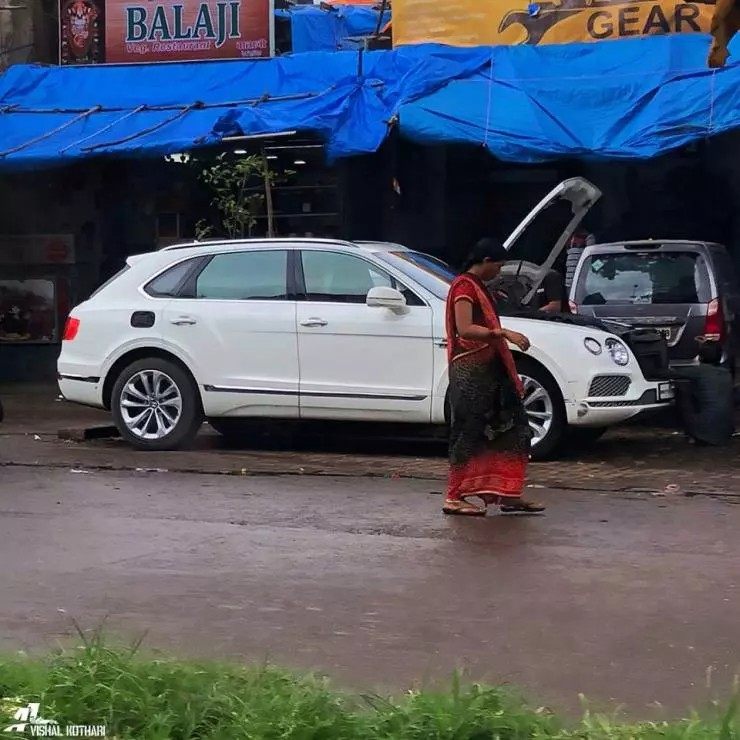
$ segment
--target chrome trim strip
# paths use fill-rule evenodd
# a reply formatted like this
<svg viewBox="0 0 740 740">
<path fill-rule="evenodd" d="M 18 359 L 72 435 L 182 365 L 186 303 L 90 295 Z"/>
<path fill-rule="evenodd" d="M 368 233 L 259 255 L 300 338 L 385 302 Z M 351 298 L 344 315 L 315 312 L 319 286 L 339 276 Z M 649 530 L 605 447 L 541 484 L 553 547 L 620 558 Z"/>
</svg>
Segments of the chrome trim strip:
<svg viewBox="0 0 740 740">
<path fill-rule="evenodd" d="M 421 401 L 425 400 L 429 397 L 425 395 L 392 395 L 370 394 L 334 393 L 326 393 L 320 392 L 264 389 L 234 388 L 219 387 L 211 385 L 204 385 L 203 387 L 206 392 L 250 394 L 265 395 L 300 396 L 311 397 L 336 398 L 368 399 L 410 401 Z"/>
<path fill-rule="evenodd" d="M 80 376 L 65 374 L 58 374 L 58 380 L 62 379 L 90 383 L 97 383 L 100 381 L 100 377 L 90 376 Z"/>
</svg>

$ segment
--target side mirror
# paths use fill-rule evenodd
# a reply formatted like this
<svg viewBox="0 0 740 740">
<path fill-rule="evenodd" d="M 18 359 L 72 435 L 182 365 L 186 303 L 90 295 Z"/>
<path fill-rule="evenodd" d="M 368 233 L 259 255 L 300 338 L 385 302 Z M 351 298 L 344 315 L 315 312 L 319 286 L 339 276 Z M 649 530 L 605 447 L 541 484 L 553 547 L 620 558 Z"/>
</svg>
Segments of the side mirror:
<svg viewBox="0 0 740 740">
<path fill-rule="evenodd" d="M 402 293 L 393 288 L 387 287 L 373 287 L 367 295 L 366 302 L 367 306 L 377 308 L 387 308 L 397 312 L 403 311 L 406 307 L 406 300 Z"/>
</svg>

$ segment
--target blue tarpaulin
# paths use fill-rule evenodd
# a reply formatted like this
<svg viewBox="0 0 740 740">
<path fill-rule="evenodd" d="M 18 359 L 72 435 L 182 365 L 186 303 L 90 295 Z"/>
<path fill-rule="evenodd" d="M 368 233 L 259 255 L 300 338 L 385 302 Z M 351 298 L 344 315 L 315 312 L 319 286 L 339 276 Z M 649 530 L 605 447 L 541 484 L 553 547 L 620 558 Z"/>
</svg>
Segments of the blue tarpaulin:
<svg viewBox="0 0 740 740">
<path fill-rule="evenodd" d="M 399 48 L 393 51 L 308 53 L 260 61 L 206 62 L 152 65 L 67 67 L 13 66 L 0 79 L 0 168 L 56 164 L 102 154 L 133 156 L 167 154 L 215 143 L 228 136 L 269 134 L 293 130 L 316 133 L 326 141 L 330 158 L 376 151 L 387 135 L 390 122 L 398 113 L 402 135 L 421 143 L 465 142 L 482 146 L 503 160 L 531 163 L 564 156 L 646 158 L 740 125 L 740 66 L 733 64 L 719 71 L 709 71 L 704 63 L 709 41 L 705 36 L 671 36 L 577 45 L 459 49 L 431 45 Z"/>
<path fill-rule="evenodd" d="M 418 142 L 466 142 L 484 146 L 498 158 L 515 162 L 538 162 L 557 157 L 649 158 L 702 138 L 740 127 L 740 66 L 733 64 L 717 72 L 706 68 L 709 37 L 700 35 L 679 35 L 581 44 L 495 47 L 490 49 L 490 62 L 467 77 L 453 81 L 432 94 L 400 108 L 402 134 Z M 740 54 L 740 45 L 735 45 L 735 58 Z"/>
<path fill-rule="evenodd" d="M 289 20 L 291 26 L 292 52 L 331 51 L 356 48 L 357 43 L 350 38 L 374 34 L 379 26 L 382 28 L 391 18 L 390 12 L 385 12 L 381 21 L 379 11 L 369 6 L 346 6 L 336 5 L 327 10 L 311 5 L 299 5 L 286 10 L 277 10 L 275 16 Z"/>
<path fill-rule="evenodd" d="M 442 48 L 409 48 L 391 52 L 317 52 L 257 61 L 198 62 L 151 65 L 65 67 L 13 66 L 0 79 L 0 168 L 55 164 L 104 153 L 131 156 L 169 154 L 215 143 L 227 136 L 262 135 L 293 130 L 316 133 L 325 139 L 330 158 L 375 151 L 387 135 L 389 123 L 401 103 L 429 93 L 450 79 L 467 77 L 487 61 L 487 50 L 467 52 Z"/>
</svg>

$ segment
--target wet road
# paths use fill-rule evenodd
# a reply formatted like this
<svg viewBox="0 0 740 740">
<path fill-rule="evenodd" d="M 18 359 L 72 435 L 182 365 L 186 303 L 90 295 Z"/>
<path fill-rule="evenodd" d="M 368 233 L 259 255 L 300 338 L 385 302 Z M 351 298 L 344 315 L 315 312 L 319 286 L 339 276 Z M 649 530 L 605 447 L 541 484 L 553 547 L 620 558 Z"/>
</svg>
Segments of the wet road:
<svg viewBox="0 0 740 740">
<path fill-rule="evenodd" d="M 740 608 L 740 499 L 534 490 L 552 506 L 546 518 L 490 517 L 485 520 L 443 519 L 437 482 L 309 477 L 261 478 L 153 473 L 88 473 L 32 468 L 0 468 L 0 649 L 45 648 L 72 632 L 72 618 L 89 628 L 106 619 L 108 632 L 128 637 L 147 633 L 145 644 L 187 655 L 274 660 L 285 665 L 321 669 L 343 686 L 395 690 L 448 677 L 455 667 L 465 668 L 473 678 L 516 683 L 539 701 L 574 710 L 579 691 L 598 701 L 626 703 L 634 715 L 648 714 L 655 700 L 677 711 L 706 700 L 706 672 L 711 666 L 715 692 L 723 694 L 740 665 L 737 618 Z"/>
</svg>

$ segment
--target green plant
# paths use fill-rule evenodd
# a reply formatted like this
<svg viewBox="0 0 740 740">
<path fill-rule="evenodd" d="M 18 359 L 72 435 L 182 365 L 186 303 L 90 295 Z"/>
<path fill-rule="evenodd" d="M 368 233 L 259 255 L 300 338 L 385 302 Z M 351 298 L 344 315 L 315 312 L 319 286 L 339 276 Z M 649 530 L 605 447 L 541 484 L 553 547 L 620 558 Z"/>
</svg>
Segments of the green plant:
<svg viewBox="0 0 740 740">
<path fill-rule="evenodd" d="M 220 233 L 231 238 L 243 238 L 251 235 L 261 213 L 265 210 L 267 221 L 267 236 L 274 236 L 276 232 L 273 204 L 273 187 L 295 172 L 287 170 L 280 174 L 272 170 L 264 152 L 244 156 L 225 152 L 210 158 L 189 158 L 189 165 L 195 169 L 198 177 L 210 192 L 212 205 L 218 213 L 219 222 L 214 224 L 205 219 L 199 220 L 196 225 L 195 239 L 203 239 Z"/>
<path fill-rule="evenodd" d="M 676 721 L 625 723 L 616 716 L 596 715 L 587 709 L 579 722 L 560 722 L 549 710 L 531 708 L 506 688 L 462 684 L 457 674 L 447 691 L 414 691 L 396 700 L 377 696 L 356 697 L 331 690 L 325 679 L 311 675 L 303 676 L 267 665 L 249 666 L 165 659 L 156 655 L 141 655 L 138 644 L 129 648 L 113 647 L 98 630 L 89 635 L 80 631 L 81 645 L 40 659 L 22 655 L 0 660 L 0 697 L 11 700 L 0 704 L 0 737 L 20 737 L 15 733 L 4 734 L 2 729 L 10 723 L 13 709 L 31 701 L 41 703 L 41 715 L 60 724 L 105 725 L 109 740 L 421 740 L 739 740 L 737 700 Z"/>
</svg>

